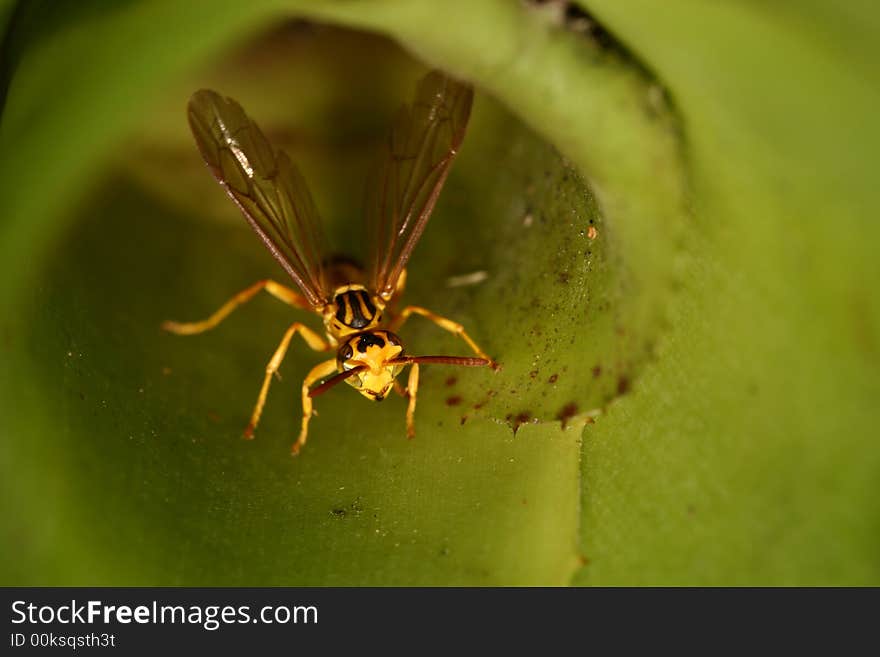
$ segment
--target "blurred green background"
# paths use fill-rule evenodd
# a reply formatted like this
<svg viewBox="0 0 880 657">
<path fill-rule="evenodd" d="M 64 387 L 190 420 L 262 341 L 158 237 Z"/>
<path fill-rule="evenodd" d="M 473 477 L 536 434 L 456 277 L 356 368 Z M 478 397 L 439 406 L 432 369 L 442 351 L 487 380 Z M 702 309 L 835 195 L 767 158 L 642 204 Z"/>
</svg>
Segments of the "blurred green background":
<svg viewBox="0 0 880 657">
<path fill-rule="evenodd" d="M 211 585 L 880 584 L 880 466 L 875 407 L 880 391 L 877 226 L 869 219 L 880 205 L 872 162 L 878 149 L 876 43 L 880 13 L 869 3 L 640 2 L 284 1 L 190 3 L 130 2 L 1 2 L 0 117 L 0 498 L 3 584 Z M 479 92 L 465 145 L 411 265 L 407 299 L 456 319 L 505 367 L 501 372 L 425 367 L 413 440 L 405 440 L 403 400 L 372 404 L 345 388 L 318 398 L 308 446 L 297 460 L 287 454 L 298 425 L 300 377 L 321 357 L 297 345 L 285 361 L 254 442 L 240 441 L 269 356 L 289 323 L 304 318 L 266 297 L 249 303 L 213 332 L 185 339 L 158 331 L 162 319 L 198 319 L 257 278 L 283 276 L 202 166 L 186 126 L 183 107 L 194 89 L 209 86 L 238 99 L 305 172 L 338 251 L 359 255 L 362 182 L 395 109 L 432 65 L 473 81 Z M 410 352 L 466 354 L 466 346 L 416 318 L 401 332 Z M 455 277 L 485 271 L 479 284 L 456 287 Z"/>
</svg>

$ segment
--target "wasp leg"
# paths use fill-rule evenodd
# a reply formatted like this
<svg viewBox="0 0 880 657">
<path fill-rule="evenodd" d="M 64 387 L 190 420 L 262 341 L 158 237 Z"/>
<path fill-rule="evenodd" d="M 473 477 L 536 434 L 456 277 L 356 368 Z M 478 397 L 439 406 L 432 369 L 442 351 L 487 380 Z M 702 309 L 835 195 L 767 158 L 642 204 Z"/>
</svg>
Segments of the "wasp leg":
<svg viewBox="0 0 880 657">
<path fill-rule="evenodd" d="M 303 324 L 296 322 L 288 328 L 265 370 L 265 377 L 250 421 L 244 432 L 245 438 L 253 438 L 253 433 L 259 421 L 265 402 L 272 377 L 278 370 L 293 337 L 298 331 L 310 348 L 316 351 L 328 351 L 331 347 L 326 340 Z"/>
<path fill-rule="evenodd" d="M 166 321 L 160 326 L 165 330 L 180 335 L 190 335 L 200 333 L 213 328 L 217 325 L 239 306 L 247 302 L 261 290 L 265 289 L 270 294 L 289 305 L 304 309 L 311 309 L 310 305 L 304 297 L 292 289 L 271 280 L 261 280 L 237 294 L 222 306 L 206 320 L 188 323 L 183 323 L 172 321 Z"/>
<path fill-rule="evenodd" d="M 310 387 L 316 382 L 328 376 L 336 371 L 337 366 L 336 359 L 330 359 L 315 366 L 308 374 L 303 381 L 302 388 L 302 407 L 303 411 L 301 431 L 296 441 L 291 448 L 292 455 L 296 456 L 306 442 L 308 433 L 308 424 L 313 412 L 312 399 L 309 395 Z"/>
<path fill-rule="evenodd" d="M 404 322 L 408 319 L 411 314 L 415 314 L 423 316 L 433 322 L 441 328 L 462 338 L 479 357 L 489 361 L 491 367 L 494 369 L 498 366 L 468 335 L 461 324 L 448 319 L 434 313 L 422 307 L 416 306 L 406 306 L 391 324 L 391 330 L 396 332 Z"/>
<path fill-rule="evenodd" d="M 406 427 L 408 440 L 415 437 L 414 415 L 416 404 L 419 379 L 419 367 L 418 363 L 413 363 L 409 375 L 406 391 L 405 391 L 409 399 L 406 415 Z"/>
</svg>

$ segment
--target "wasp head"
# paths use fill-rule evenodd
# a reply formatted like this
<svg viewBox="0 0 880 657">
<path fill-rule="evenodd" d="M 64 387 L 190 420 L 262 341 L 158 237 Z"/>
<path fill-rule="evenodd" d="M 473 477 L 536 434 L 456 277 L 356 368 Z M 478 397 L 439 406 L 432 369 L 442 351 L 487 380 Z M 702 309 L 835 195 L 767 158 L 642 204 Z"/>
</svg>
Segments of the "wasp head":
<svg viewBox="0 0 880 657">
<path fill-rule="evenodd" d="M 389 361 L 402 357 L 404 352 L 401 342 L 395 334 L 386 330 L 372 330 L 348 336 L 341 344 L 337 354 L 337 363 L 340 373 L 362 366 L 362 370 L 346 379 L 346 383 L 354 387 L 364 396 L 375 401 L 383 401 L 404 365 L 397 363 L 392 365 Z"/>
</svg>

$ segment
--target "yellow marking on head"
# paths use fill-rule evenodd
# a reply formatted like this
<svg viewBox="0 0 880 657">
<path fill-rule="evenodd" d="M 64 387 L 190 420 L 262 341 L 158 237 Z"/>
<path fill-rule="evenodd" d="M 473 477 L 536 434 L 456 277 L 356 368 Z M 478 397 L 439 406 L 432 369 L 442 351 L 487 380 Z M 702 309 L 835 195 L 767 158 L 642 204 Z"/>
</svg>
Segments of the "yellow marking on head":
<svg viewBox="0 0 880 657">
<path fill-rule="evenodd" d="M 367 367 L 363 371 L 346 379 L 346 383 L 354 387 L 366 397 L 380 402 L 388 393 L 396 377 L 404 366 L 397 364 L 389 366 L 388 362 L 403 355 L 404 350 L 397 336 L 386 330 L 375 330 L 359 333 L 351 336 L 340 345 L 337 357 L 337 364 L 339 371 L 345 371 L 362 365 Z"/>
</svg>

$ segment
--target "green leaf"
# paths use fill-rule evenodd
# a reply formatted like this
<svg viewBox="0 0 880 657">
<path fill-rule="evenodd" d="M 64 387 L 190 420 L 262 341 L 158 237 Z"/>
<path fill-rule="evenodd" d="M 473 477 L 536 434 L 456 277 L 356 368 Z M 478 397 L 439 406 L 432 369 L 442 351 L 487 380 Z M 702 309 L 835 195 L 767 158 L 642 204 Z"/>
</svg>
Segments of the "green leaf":
<svg viewBox="0 0 880 657">
<path fill-rule="evenodd" d="M 19 304 L 8 330 L 14 365 L 3 398 L 15 401 L 9 434 L 28 437 L 6 445 L 9 541 L 26 541 L 25 557 L 4 574 L 10 582 L 217 584 L 565 584 L 578 563 L 577 542 L 581 411 L 596 407 L 616 391 L 615 366 L 573 404 L 575 390 L 594 377 L 566 360 L 564 350 L 580 348 L 595 362 L 620 341 L 613 324 L 616 283 L 606 253 L 604 227 L 591 194 L 572 166 L 489 97 L 480 96 L 466 146 L 411 268 L 407 298 L 460 321 L 506 365 L 504 371 L 423 368 L 414 442 L 405 440 L 403 399 L 369 404 L 344 386 L 319 399 L 308 446 L 295 461 L 288 453 L 299 424 L 299 379 L 321 358 L 296 342 L 274 386 L 255 442 L 241 440 L 267 361 L 289 323 L 299 319 L 320 327 L 320 319 L 257 299 L 209 334 L 185 339 L 158 331 L 162 319 L 202 317 L 253 280 L 281 273 L 200 163 L 179 110 L 191 89 L 210 84 L 241 99 L 260 118 L 266 90 L 287 85 L 300 91 L 297 107 L 312 107 L 292 123 L 270 112 L 268 126 L 275 135 L 294 134 L 289 146 L 314 184 L 338 246 L 358 252 L 362 237 L 356 213 L 361 181 L 399 102 L 409 96 L 420 69 L 399 50 L 381 39 L 332 30 L 315 35 L 294 26 L 214 68 L 169 86 L 168 96 L 148 105 L 110 159 L 111 171 L 69 215 L 39 215 L 66 235 Z M 411 353 L 469 354 L 465 343 L 415 318 L 401 332 Z M 263 86 L 237 76 L 239 62 L 269 55 L 295 61 L 305 42 L 307 64 L 262 72 Z M 487 278 L 475 285 L 449 287 L 446 280 L 482 270 Z M 582 333 L 584 318 L 592 315 L 604 327 L 601 342 Z M 372 73 L 383 93 L 351 83 Z M 337 113 L 341 126 L 324 127 L 321 117 Z M 62 189 L 64 181 L 43 175 L 42 184 Z M 320 146 L 320 134 L 348 132 Z M 44 200 L 18 197 L 32 208 Z M 192 184 L 189 195 L 173 188 Z"/>
<path fill-rule="evenodd" d="M 865 32 L 880 19 L 876 7 L 811 2 L 811 9 L 787 3 L 766 7 L 744 2 L 721 4 L 670 2 L 658 14 L 647 1 L 623 8 L 605 0 L 589 4 L 656 72 L 676 101 L 687 140 L 695 210 L 682 292 L 675 299 L 673 324 L 656 368 L 640 381 L 634 395 L 605 421 L 602 434 L 585 440 L 584 528 L 585 552 L 597 559 L 576 578 L 579 583 L 866 584 L 880 582 L 880 454 L 875 436 L 880 312 L 874 281 L 880 280 L 880 266 L 871 253 L 879 237 L 876 223 L 867 220 L 880 205 L 872 163 L 880 138 L 873 116 L 878 100 L 877 74 L 866 55 L 876 56 L 876 40 L 865 40 Z"/>
<path fill-rule="evenodd" d="M 878 582 L 878 452 L 871 430 L 878 390 L 876 262 L 868 253 L 876 229 L 860 218 L 879 205 L 868 159 L 876 150 L 873 42 L 865 36 L 875 12 L 815 8 L 811 16 L 741 4 L 664 3 L 663 13 L 602 2 L 589 3 L 626 52 L 543 7 L 499 1 L 436 3 L 424 2 L 212 3 L 211 12 L 158 0 L 135 3 L 78 3 L 59 13 L 35 3 L 12 19 L 3 62 L 10 85 L 0 121 L 0 187 L 6 210 L 0 233 L 0 356 L 2 543 L 21 557 L 0 571 L 7 584 L 834 584 Z M 260 298 L 208 334 L 184 338 L 159 332 L 162 319 L 197 319 L 255 279 L 281 275 L 199 163 L 181 111 L 191 90 L 210 85 L 239 99 L 304 168 L 339 248 L 359 252 L 361 180 L 396 104 L 408 96 L 421 67 L 385 40 L 344 30 L 297 25 L 278 31 L 278 20 L 290 14 L 388 34 L 427 63 L 474 80 L 480 92 L 465 146 L 412 263 L 407 299 L 462 322 L 477 342 L 505 365 L 501 372 L 424 368 L 413 442 L 404 439 L 402 399 L 372 405 L 345 388 L 320 397 L 307 448 L 294 460 L 287 453 L 298 426 L 300 377 L 321 357 L 296 344 L 275 383 L 255 442 L 240 441 L 266 362 L 289 322 L 314 319 Z M 410 352 L 466 354 L 464 343 L 415 318 L 401 332 Z M 485 270 L 479 284 L 448 288 L 447 280 Z"/>
</svg>

